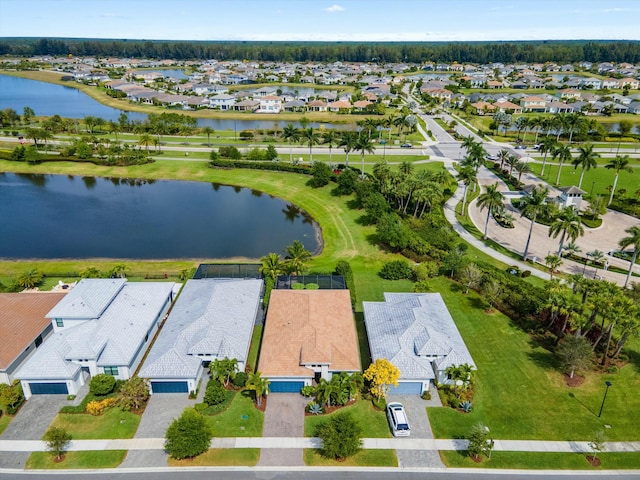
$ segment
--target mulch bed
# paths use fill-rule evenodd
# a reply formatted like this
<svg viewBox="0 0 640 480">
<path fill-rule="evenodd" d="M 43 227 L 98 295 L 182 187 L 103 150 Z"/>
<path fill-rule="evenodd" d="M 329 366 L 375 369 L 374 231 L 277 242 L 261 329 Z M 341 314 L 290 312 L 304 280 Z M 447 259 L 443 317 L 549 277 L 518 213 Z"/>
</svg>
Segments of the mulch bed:
<svg viewBox="0 0 640 480">
<path fill-rule="evenodd" d="M 265 412 L 268 398 L 268 396 L 264 397 L 263 397 L 260 405 L 254 402 L 254 407 L 258 410 L 262 412 Z"/>
<path fill-rule="evenodd" d="M 587 455 L 586 458 L 589 463 L 594 467 L 597 467 L 601 465 L 601 462 L 600 458 L 594 457 L 590 455 Z"/>
<path fill-rule="evenodd" d="M 59 459 L 57 456 L 54 456 L 53 462 L 56 463 L 60 463 L 64 461 L 66 457 L 66 455 L 62 454 Z"/>
<path fill-rule="evenodd" d="M 577 387 L 583 384 L 585 380 L 585 377 L 580 375 L 574 374 L 574 377 L 572 378 L 571 379 L 569 375 L 565 374 L 564 376 L 564 380 L 567 386 L 570 387 Z"/>
</svg>

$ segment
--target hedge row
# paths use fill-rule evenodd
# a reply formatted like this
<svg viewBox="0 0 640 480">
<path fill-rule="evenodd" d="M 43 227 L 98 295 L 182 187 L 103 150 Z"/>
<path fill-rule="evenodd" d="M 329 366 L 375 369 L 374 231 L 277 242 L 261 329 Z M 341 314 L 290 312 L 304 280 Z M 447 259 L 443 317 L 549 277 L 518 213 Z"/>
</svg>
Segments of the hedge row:
<svg viewBox="0 0 640 480">
<path fill-rule="evenodd" d="M 240 168 L 264 170 L 279 171 L 311 175 L 312 172 L 310 167 L 306 165 L 292 165 L 287 163 L 273 162 L 246 161 L 240 160 L 213 160 L 208 164 L 212 167 L 225 168 Z"/>
</svg>

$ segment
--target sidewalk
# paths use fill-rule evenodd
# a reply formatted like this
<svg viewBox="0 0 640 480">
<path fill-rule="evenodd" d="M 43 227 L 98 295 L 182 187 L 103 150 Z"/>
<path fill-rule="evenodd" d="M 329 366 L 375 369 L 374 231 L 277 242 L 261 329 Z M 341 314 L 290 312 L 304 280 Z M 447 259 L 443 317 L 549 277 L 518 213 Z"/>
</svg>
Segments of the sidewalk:
<svg viewBox="0 0 640 480">
<path fill-rule="evenodd" d="M 271 449 L 315 449 L 323 447 L 320 439 L 308 437 L 218 437 L 211 440 L 211 448 L 248 448 Z M 386 438 L 364 438 L 363 449 L 424 450 L 467 450 L 467 440 L 453 439 Z M 592 451 L 587 442 L 579 441 L 545 441 L 523 440 L 495 440 L 494 451 L 588 453 Z M 67 451 L 134 450 L 164 450 L 164 438 L 139 438 L 137 439 L 103 440 L 80 440 L 72 441 Z M 17 452 L 47 451 L 46 444 L 41 441 L 12 441 L 0 440 L 0 451 Z M 640 452 L 640 441 L 636 442 L 606 442 L 606 452 Z"/>
</svg>

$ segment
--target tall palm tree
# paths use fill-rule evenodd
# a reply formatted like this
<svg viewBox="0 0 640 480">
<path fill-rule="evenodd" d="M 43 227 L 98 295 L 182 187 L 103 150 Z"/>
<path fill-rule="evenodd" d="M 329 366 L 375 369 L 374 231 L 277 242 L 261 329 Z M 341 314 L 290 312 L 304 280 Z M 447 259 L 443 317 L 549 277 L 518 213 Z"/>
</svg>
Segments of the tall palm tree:
<svg viewBox="0 0 640 480">
<path fill-rule="evenodd" d="M 534 129 L 536 133 L 534 141 L 534 145 L 538 143 L 538 137 L 540 132 L 545 126 L 544 120 L 542 117 L 536 116 L 535 117 L 531 117 L 529 120 L 529 124 L 530 128 Z"/>
<path fill-rule="evenodd" d="M 461 215 L 465 216 L 465 211 L 466 203 L 468 188 L 471 184 L 475 184 L 477 180 L 477 174 L 475 170 L 472 166 L 464 166 L 460 171 L 457 176 L 458 180 L 463 182 L 464 186 L 463 200 L 462 209 Z"/>
<path fill-rule="evenodd" d="M 548 208 L 546 204 L 546 198 L 549 193 L 549 189 L 540 185 L 538 187 L 534 187 L 529 195 L 524 198 L 524 204 L 521 213 L 531 219 L 530 227 L 523 255 L 523 260 L 527 260 L 528 251 L 533 228 L 537 215 L 543 212 Z"/>
<path fill-rule="evenodd" d="M 345 164 L 348 168 L 349 164 L 349 153 L 354 150 L 358 138 L 356 132 L 350 131 L 345 131 L 341 134 L 339 146 L 343 148 L 345 152 Z"/>
<path fill-rule="evenodd" d="M 509 167 L 509 175 L 512 176 L 512 174 L 513 170 L 516 165 L 516 164 L 520 162 L 520 160 L 518 156 L 513 154 L 511 154 L 507 157 L 506 162 Z"/>
<path fill-rule="evenodd" d="M 462 149 L 463 148 L 469 153 L 475 144 L 477 143 L 472 135 L 463 138 L 461 145 Z"/>
<path fill-rule="evenodd" d="M 486 218 L 483 239 L 487 238 L 489 218 L 495 212 L 504 207 L 504 196 L 498 189 L 498 183 L 496 183 L 487 187 L 485 192 L 478 197 L 478 205 L 482 211 L 486 207 L 488 211 Z"/>
<path fill-rule="evenodd" d="M 285 266 L 281 259 L 279 255 L 275 253 L 270 253 L 260 259 L 262 264 L 259 271 L 265 278 L 270 278 L 276 280 L 279 275 L 285 272 Z"/>
<path fill-rule="evenodd" d="M 555 160 L 556 157 L 559 161 L 558 171 L 557 176 L 555 181 L 555 185 L 558 185 L 564 162 L 569 162 L 573 159 L 569 145 L 565 145 L 559 144 L 553 151 L 552 155 Z"/>
<path fill-rule="evenodd" d="M 207 146 L 211 147 L 210 139 L 210 135 L 214 134 L 215 132 L 215 130 L 210 126 L 206 126 L 201 129 L 202 133 L 206 134 L 207 136 Z"/>
<path fill-rule="evenodd" d="M 574 169 L 581 165 L 582 169 L 579 181 L 578 188 L 581 188 L 582 183 L 585 171 L 593 168 L 597 168 L 597 161 L 596 159 L 600 157 L 599 153 L 593 151 L 593 144 L 587 144 L 578 148 L 579 152 L 578 156 L 573 160 Z"/>
<path fill-rule="evenodd" d="M 503 149 L 498 152 L 497 156 L 499 161 L 500 161 L 500 169 L 502 169 L 504 164 L 507 160 L 511 154 L 510 154 L 509 150 L 505 149 Z"/>
<path fill-rule="evenodd" d="M 539 150 L 540 153 L 544 153 L 544 156 L 540 176 L 543 177 L 545 169 L 547 157 L 548 153 L 554 151 L 557 145 L 556 139 L 552 137 L 547 136 L 542 139 L 541 144 Z"/>
<path fill-rule="evenodd" d="M 284 248 L 286 262 L 289 272 L 299 276 L 304 270 L 308 261 L 311 257 L 311 253 L 305 249 L 304 245 L 299 240 L 295 240 L 292 244 Z"/>
<path fill-rule="evenodd" d="M 301 132 L 301 142 L 309 146 L 310 156 L 310 163 L 313 163 L 312 150 L 313 145 L 318 144 L 319 140 L 319 134 L 315 131 L 313 127 L 308 127 Z"/>
<path fill-rule="evenodd" d="M 565 238 L 567 237 L 573 242 L 580 236 L 584 235 L 584 228 L 581 223 L 581 219 L 578 212 L 574 208 L 573 206 L 568 206 L 563 209 L 560 214 L 554 219 L 549 228 L 549 237 L 557 238 L 560 235 L 559 247 L 556 255 L 560 258 Z"/>
<path fill-rule="evenodd" d="M 373 154 L 376 151 L 370 137 L 366 135 L 361 134 L 356 141 L 354 150 L 361 152 L 361 177 L 363 180 L 365 176 L 364 165 L 365 153 Z"/>
<path fill-rule="evenodd" d="M 569 143 L 572 144 L 572 137 L 574 132 L 580 129 L 585 120 L 581 112 L 573 112 L 567 114 L 566 119 L 566 125 L 569 132 Z"/>
<path fill-rule="evenodd" d="M 328 129 L 323 133 L 322 138 L 322 142 L 324 145 L 328 145 L 330 158 L 329 161 L 330 166 L 333 166 L 332 159 L 332 149 L 334 145 L 338 142 L 339 136 L 338 132 L 334 129 Z"/>
<path fill-rule="evenodd" d="M 252 390 L 255 392 L 256 400 L 257 405 L 260 406 L 262 402 L 262 397 L 268 395 L 270 382 L 267 378 L 263 378 L 261 372 L 257 371 L 254 373 L 250 373 L 247 380 L 246 387 L 248 390 Z"/>
<path fill-rule="evenodd" d="M 625 171 L 629 173 L 633 173 L 633 169 L 629 165 L 629 155 L 617 155 L 614 159 L 610 160 L 610 162 L 604 167 L 607 169 L 611 169 L 615 170 L 615 175 L 613 187 L 610 196 L 608 204 L 609 205 L 611 204 L 615 193 L 619 174 L 620 171 Z"/>
<path fill-rule="evenodd" d="M 516 120 L 515 124 L 517 131 L 517 139 L 518 141 L 520 137 L 520 133 L 524 131 L 525 132 L 529 125 L 529 118 L 525 116 L 521 116 Z M 524 139 L 523 142 L 524 144 Z"/>
<path fill-rule="evenodd" d="M 292 156 L 292 143 L 296 142 L 296 143 L 300 141 L 300 130 L 291 123 L 289 123 L 284 127 L 282 137 L 289 143 L 290 149 L 290 163 L 293 163 Z"/>
<path fill-rule="evenodd" d="M 120 124 L 114 121 L 109 121 L 108 125 L 109 127 L 110 132 L 114 134 L 116 142 L 118 142 L 118 135 L 122 130 L 122 128 Z"/>
<path fill-rule="evenodd" d="M 547 255 L 545 258 L 545 263 L 549 269 L 550 276 L 550 280 L 553 280 L 553 275 L 557 270 L 559 267 L 563 262 L 562 258 L 556 255 Z"/>
<path fill-rule="evenodd" d="M 146 133 L 145 133 L 141 135 L 140 136 L 138 142 L 138 146 L 142 146 L 146 147 L 146 150 L 149 151 L 149 146 L 153 145 L 153 138 L 150 134 Z"/>
<path fill-rule="evenodd" d="M 519 161 L 514 165 L 513 169 L 514 168 L 518 174 L 518 183 L 519 181 L 520 183 L 522 174 L 531 172 L 531 168 L 527 162 Z"/>
<path fill-rule="evenodd" d="M 640 250 L 640 226 L 633 226 L 624 231 L 630 234 L 628 237 L 625 237 L 619 241 L 619 245 L 623 250 L 631 245 L 634 248 L 633 252 L 628 273 L 625 281 L 624 288 L 626 288 L 631 276 L 638 254 Z"/>
</svg>

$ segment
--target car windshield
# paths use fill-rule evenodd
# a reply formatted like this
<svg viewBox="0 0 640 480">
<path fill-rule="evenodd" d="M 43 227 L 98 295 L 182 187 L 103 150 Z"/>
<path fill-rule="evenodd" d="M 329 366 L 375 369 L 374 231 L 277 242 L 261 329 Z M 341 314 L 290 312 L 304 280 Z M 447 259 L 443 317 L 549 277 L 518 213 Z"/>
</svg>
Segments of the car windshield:
<svg viewBox="0 0 640 480">
<path fill-rule="evenodd" d="M 408 424 L 398 424 L 397 427 L 398 430 L 409 430 L 409 428 Z"/>
</svg>

